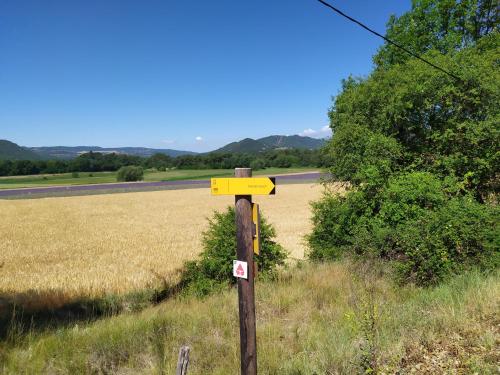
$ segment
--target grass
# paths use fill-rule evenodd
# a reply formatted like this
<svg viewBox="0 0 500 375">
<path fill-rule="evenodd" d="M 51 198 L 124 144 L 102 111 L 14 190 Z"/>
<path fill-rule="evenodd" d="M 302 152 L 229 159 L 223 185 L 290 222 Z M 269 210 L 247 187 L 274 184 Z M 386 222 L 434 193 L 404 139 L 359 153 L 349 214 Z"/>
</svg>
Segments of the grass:
<svg viewBox="0 0 500 375">
<path fill-rule="evenodd" d="M 0 177 L 0 189 L 30 188 L 39 187 L 99 184 L 110 183 L 116 183 L 116 172 L 98 172 L 86 173 L 80 173 L 78 178 L 72 177 L 71 173 L 48 175 L 22 176 L 8 177 Z M 208 169 L 206 170 L 171 170 L 163 172 L 151 171 L 146 171 L 144 177 L 144 181 L 150 182 L 163 181 L 205 179 L 212 177 L 230 176 L 234 175 L 234 170 L 228 169 Z M 255 171 L 253 175 L 275 175 L 287 173 L 294 173 L 310 171 L 315 171 L 315 168 L 268 168 L 264 170 Z"/>
<path fill-rule="evenodd" d="M 195 258 L 201 251 L 201 234 L 207 227 L 207 217 L 211 216 L 213 210 L 221 210 L 234 203 L 234 196 L 211 196 L 208 188 L 202 189 L 177 190 L 26 200 L 0 200 L 0 211 L 2 215 L 0 222 L 0 261 L 1 268 L 0 289 L 18 304 L 42 304 L 56 308 L 73 299 L 102 296 L 108 294 L 122 294 L 161 284 L 164 279 L 175 279 L 175 272 L 186 260 Z M 318 184 L 281 185 L 277 195 L 254 197 L 255 201 L 261 203 L 262 212 L 277 229 L 277 240 L 296 258 L 303 258 L 305 249 L 302 238 L 310 229 L 309 219 L 310 215 L 309 202 L 318 198 L 322 189 Z"/>
<path fill-rule="evenodd" d="M 472 272 L 449 280 L 438 287 L 427 289 L 394 286 L 380 265 L 370 264 L 355 266 L 344 262 L 324 265 L 306 264 L 284 271 L 276 281 L 257 281 L 256 292 L 259 372 L 263 374 L 351 374 L 355 373 L 496 374 L 500 358 L 498 309 L 500 301 L 500 279 L 498 273 L 488 275 Z M 189 374 L 235 374 L 239 372 L 239 348 L 237 294 L 234 289 L 205 299 L 176 298 L 137 313 L 128 313 L 85 324 L 80 324 L 39 333 L 14 329 L 10 339 L 0 344 L 0 372 L 6 374 L 37 373 L 71 374 L 87 373 L 106 374 L 173 374 L 179 346 L 187 344 L 192 348 Z"/>
</svg>

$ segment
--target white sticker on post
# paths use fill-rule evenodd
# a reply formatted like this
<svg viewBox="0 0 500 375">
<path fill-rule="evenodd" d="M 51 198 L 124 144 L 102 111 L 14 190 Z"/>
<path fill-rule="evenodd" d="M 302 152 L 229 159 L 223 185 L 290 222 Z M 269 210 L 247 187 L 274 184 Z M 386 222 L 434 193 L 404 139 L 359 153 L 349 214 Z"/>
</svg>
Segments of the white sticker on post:
<svg viewBox="0 0 500 375">
<path fill-rule="evenodd" d="M 235 260 L 233 260 L 233 275 L 234 277 L 248 279 L 248 263 L 243 261 Z"/>
</svg>

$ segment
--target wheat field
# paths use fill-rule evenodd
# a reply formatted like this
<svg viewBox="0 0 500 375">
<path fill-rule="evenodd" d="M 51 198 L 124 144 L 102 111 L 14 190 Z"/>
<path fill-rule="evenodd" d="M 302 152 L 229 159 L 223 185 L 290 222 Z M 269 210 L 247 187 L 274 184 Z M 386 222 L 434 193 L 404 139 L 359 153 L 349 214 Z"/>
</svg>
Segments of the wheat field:
<svg viewBox="0 0 500 375">
<path fill-rule="evenodd" d="M 194 259 L 201 250 L 201 233 L 207 228 L 207 219 L 214 210 L 223 210 L 226 206 L 235 203 L 232 196 L 211 196 L 208 188 L 87 196 L 48 198 L 32 200 L 0 201 L 0 273 L 0 291 L 8 293 L 63 293 L 67 296 L 96 296 L 109 293 L 123 293 L 153 285 L 162 277 L 171 277 L 186 259 Z M 260 203 L 262 212 L 276 228 L 278 241 L 289 251 L 291 257 L 303 258 L 305 249 L 303 237 L 310 229 L 310 202 L 320 197 L 323 188 L 317 184 L 280 185 L 276 196 L 255 196 L 254 201 Z"/>
</svg>

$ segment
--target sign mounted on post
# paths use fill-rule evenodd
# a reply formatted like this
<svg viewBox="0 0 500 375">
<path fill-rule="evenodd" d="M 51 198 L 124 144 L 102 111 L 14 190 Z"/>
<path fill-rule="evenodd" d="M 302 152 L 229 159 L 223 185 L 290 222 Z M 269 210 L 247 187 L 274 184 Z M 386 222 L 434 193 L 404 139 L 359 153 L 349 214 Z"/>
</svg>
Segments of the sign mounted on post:
<svg viewBox="0 0 500 375">
<path fill-rule="evenodd" d="M 211 189 L 212 195 L 275 195 L 275 177 L 264 177 L 248 178 L 242 177 L 244 178 L 211 178 Z"/>
<path fill-rule="evenodd" d="M 233 260 L 233 276 L 239 278 L 248 279 L 248 263 L 243 261 L 235 260 Z"/>
<path fill-rule="evenodd" d="M 252 195 L 264 195 L 275 194 L 275 178 L 263 177 L 252 178 L 252 168 L 235 168 L 235 178 L 211 178 L 211 195 L 235 195 L 236 249 L 237 260 L 233 260 L 233 276 L 237 278 L 240 338 L 241 375 L 257 375 L 257 346 L 254 281 L 257 271 L 257 264 L 254 258 L 254 254 L 259 255 L 260 251 L 260 227 L 259 206 L 252 203 Z"/>
<path fill-rule="evenodd" d="M 254 229 L 253 246 L 254 254 L 259 255 L 260 253 L 260 216 L 259 205 L 256 203 L 252 203 L 252 220 L 254 225 Z"/>
</svg>

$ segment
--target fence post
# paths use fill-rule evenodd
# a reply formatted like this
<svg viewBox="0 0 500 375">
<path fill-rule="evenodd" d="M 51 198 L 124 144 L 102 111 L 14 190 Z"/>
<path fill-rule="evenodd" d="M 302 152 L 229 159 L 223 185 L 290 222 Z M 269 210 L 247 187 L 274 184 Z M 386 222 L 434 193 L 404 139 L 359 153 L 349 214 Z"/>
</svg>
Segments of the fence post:
<svg viewBox="0 0 500 375">
<path fill-rule="evenodd" d="M 182 346 L 180 349 L 179 353 L 177 366 L 176 371 L 176 375 L 187 375 L 187 370 L 189 361 L 189 357 L 190 349 L 188 346 Z"/>
<path fill-rule="evenodd" d="M 257 369 L 256 330 L 255 305 L 254 278 L 253 257 L 253 231 L 252 208 L 252 199 L 251 195 L 235 195 L 235 215 L 237 232 L 236 236 L 237 244 L 237 259 L 248 264 L 248 279 L 238 278 L 238 292 L 239 308 L 240 330 L 241 375 L 257 375 Z M 235 168 L 235 177 L 252 177 L 252 172 L 251 168 Z"/>
</svg>

